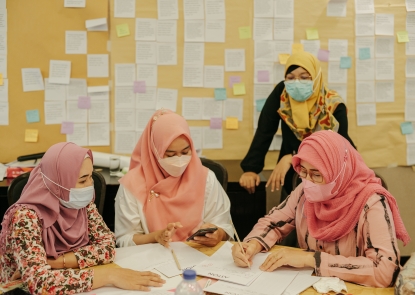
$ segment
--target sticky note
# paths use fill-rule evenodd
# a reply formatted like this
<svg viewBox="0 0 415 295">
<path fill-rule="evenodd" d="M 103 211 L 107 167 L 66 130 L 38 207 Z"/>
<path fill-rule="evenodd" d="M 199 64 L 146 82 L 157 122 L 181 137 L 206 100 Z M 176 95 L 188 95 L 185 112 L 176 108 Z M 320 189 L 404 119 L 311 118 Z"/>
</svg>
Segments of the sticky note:
<svg viewBox="0 0 415 295">
<path fill-rule="evenodd" d="M 210 121 L 210 129 L 222 129 L 222 118 L 211 118 Z"/>
<path fill-rule="evenodd" d="M 285 65 L 287 61 L 290 56 L 290 54 L 279 54 L 278 56 L 280 64 L 281 64 Z"/>
<path fill-rule="evenodd" d="M 215 100 L 226 100 L 227 97 L 226 92 L 226 88 L 215 88 L 214 92 L 215 96 Z"/>
<path fill-rule="evenodd" d="M 251 28 L 250 26 L 245 26 L 247 27 L 239 27 L 239 38 L 242 39 L 250 39 L 252 37 Z"/>
<path fill-rule="evenodd" d="M 245 85 L 244 83 L 234 83 L 233 86 L 233 94 L 236 95 L 244 95 L 246 94 Z"/>
<path fill-rule="evenodd" d="M 340 68 L 345 69 L 347 69 L 351 68 L 351 64 L 352 62 L 351 57 L 340 57 Z"/>
<path fill-rule="evenodd" d="M 359 59 L 362 60 L 370 59 L 371 58 L 370 49 L 371 48 L 359 48 Z"/>
<path fill-rule="evenodd" d="M 408 32 L 406 31 L 398 31 L 397 34 L 398 43 L 405 43 L 409 42 Z"/>
<path fill-rule="evenodd" d="M 327 62 L 329 61 L 329 50 L 321 49 L 319 49 L 318 52 L 318 56 L 317 56 L 320 61 Z"/>
<path fill-rule="evenodd" d="M 266 98 L 262 99 L 255 100 L 256 106 L 256 110 L 257 112 L 261 112 L 266 101 Z"/>
<path fill-rule="evenodd" d="M 146 93 L 146 82 L 144 81 L 134 81 L 133 90 L 134 93 Z"/>
<path fill-rule="evenodd" d="M 235 130 L 237 130 L 239 128 L 238 123 L 238 118 L 234 117 L 227 117 L 226 120 L 226 129 Z"/>
<path fill-rule="evenodd" d="M 299 43 L 295 43 L 293 44 L 292 45 L 292 54 L 298 53 L 300 52 L 304 52 L 304 48 L 303 44 Z"/>
<path fill-rule="evenodd" d="M 130 35 L 129 27 L 128 24 L 124 23 L 125 24 L 120 24 L 116 26 L 117 37 L 122 37 Z"/>
<path fill-rule="evenodd" d="M 239 76 L 230 76 L 229 79 L 229 87 L 232 88 L 234 83 L 240 83 L 241 81 L 241 77 Z"/>
<path fill-rule="evenodd" d="M 318 30 L 315 28 L 307 28 L 306 31 L 307 40 L 318 40 L 319 38 Z"/>
<path fill-rule="evenodd" d="M 413 132 L 413 127 L 411 122 L 402 122 L 401 125 L 401 130 L 402 134 L 412 134 Z"/>
<path fill-rule="evenodd" d="M 25 132 L 25 142 L 37 142 L 38 140 L 38 130 L 36 129 L 26 129 Z"/>
<path fill-rule="evenodd" d="M 63 121 L 61 125 L 61 134 L 73 134 L 74 130 L 74 122 L 64 121 Z"/>
<path fill-rule="evenodd" d="M 270 80 L 269 75 L 269 71 L 267 70 L 259 70 L 257 73 L 257 78 L 258 82 L 269 82 Z"/>
<path fill-rule="evenodd" d="M 91 101 L 90 97 L 86 96 L 79 96 L 78 99 L 78 103 L 77 105 L 79 109 L 90 109 L 91 105 Z"/>
<path fill-rule="evenodd" d="M 4 74 L 0 73 L 0 86 L 3 86 L 4 82 L 3 79 L 3 75 Z"/>
<path fill-rule="evenodd" d="M 26 119 L 28 123 L 31 123 L 40 122 L 39 112 L 36 108 L 35 110 L 27 110 L 26 113 Z"/>
</svg>

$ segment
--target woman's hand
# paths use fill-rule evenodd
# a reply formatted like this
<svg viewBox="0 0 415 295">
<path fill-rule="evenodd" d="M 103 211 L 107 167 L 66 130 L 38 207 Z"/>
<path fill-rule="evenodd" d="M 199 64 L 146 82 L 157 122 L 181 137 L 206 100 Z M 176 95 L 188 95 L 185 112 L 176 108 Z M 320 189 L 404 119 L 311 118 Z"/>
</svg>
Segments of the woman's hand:
<svg viewBox="0 0 415 295">
<path fill-rule="evenodd" d="M 290 266 L 298 268 L 306 267 L 310 267 L 315 268 L 315 262 L 314 253 L 312 252 L 301 251 L 293 249 L 287 248 L 283 248 L 279 250 L 271 253 L 270 253 L 264 262 L 260 267 L 261 270 L 266 271 L 272 271 L 282 266 Z"/>
<path fill-rule="evenodd" d="M 167 248 L 169 248 L 169 242 L 173 241 L 172 240 L 172 237 L 175 233 L 176 229 L 183 227 L 180 222 L 172 222 L 174 223 L 169 223 L 165 229 L 163 230 L 158 231 L 155 236 L 155 240 L 162 245 Z"/>
<path fill-rule="evenodd" d="M 239 182 L 242 188 L 243 187 L 244 188 L 251 194 L 255 192 L 255 187 L 259 185 L 260 183 L 260 179 L 259 175 L 253 172 L 246 172 L 241 175 Z"/>
<path fill-rule="evenodd" d="M 263 247 L 260 243 L 255 240 L 251 240 L 247 243 L 243 242 L 241 244 L 244 249 L 245 252 L 245 256 L 244 254 L 238 243 L 235 243 L 232 248 L 232 254 L 234 262 L 237 266 L 242 267 L 247 267 L 252 265 L 252 261 L 253 257 L 263 249 Z"/>
<path fill-rule="evenodd" d="M 288 154 L 283 157 L 280 160 L 277 164 L 272 173 L 266 184 L 267 188 L 270 184 L 271 186 L 271 190 L 273 193 L 274 189 L 279 190 L 284 184 L 285 175 L 286 175 L 292 164 L 292 154 Z"/>
<path fill-rule="evenodd" d="M 210 247 L 216 246 L 220 241 L 225 240 L 226 240 L 228 235 L 226 233 L 222 228 L 217 227 L 217 226 L 210 223 L 204 223 L 199 229 L 216 227 L 218 228 L 215 232 L 211 233 L 206 233 L 205 236 L 195 236 L 192 241 L 193 242 L 204 245 Z"/>
</svg>

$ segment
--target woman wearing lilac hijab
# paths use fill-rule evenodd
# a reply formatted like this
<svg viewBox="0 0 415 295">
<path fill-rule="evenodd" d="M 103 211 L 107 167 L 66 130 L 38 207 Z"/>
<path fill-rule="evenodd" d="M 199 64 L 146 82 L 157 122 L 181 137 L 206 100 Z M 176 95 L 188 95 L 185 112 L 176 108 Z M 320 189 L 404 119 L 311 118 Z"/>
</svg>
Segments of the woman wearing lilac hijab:
<svg viewBox="0 0 415 295">
<path fill-rule="evenodd" d="M 159 276 L 150 272 L 141 272 L 120 268 L 106 268 L 90 269 L 91 266 L 111 263 L 115 255 L 115 239 L 98 212 L 94 203 L 94 190 L 92 176 L 93 167 L 91 151 L 71 143 L 58 143 L 49 148 L 43 157 L 41 163 L 33 170 L 18 202 L 9 208 L 4 216 L 0 238 L 0 283 L 6 283 L 21 278 L 26 289 L 32 294 L 71 294 L 88 291 L 110 284 L 123 289 L 149 290 L 147 286 L 159 286 L 164 282 Z"/>
</svg>

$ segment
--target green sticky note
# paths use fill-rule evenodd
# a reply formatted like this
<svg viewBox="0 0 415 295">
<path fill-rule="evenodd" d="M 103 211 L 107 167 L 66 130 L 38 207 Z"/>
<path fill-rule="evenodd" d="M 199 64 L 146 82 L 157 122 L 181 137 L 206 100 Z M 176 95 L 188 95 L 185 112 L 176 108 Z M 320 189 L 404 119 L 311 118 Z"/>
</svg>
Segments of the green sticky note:
<svg viewBox="0 0 415 295">
<path fill-rule="evenodd" d="M 214 92 L 215 94 L 215 100 L 226 100 L 227 98 L 226 92 L 226 88 L 215 88 Z"/>
<path fill-rule="evenodd" d="M 252 27 L 247 26 L 245 27 L 239 27 L 239 38 L 242 39 L 250 39 L 252 37 L 251 28 Z"/>
<path fill-rule="evenodd" d="M 317 28 L 309 28 L 305 30 L 307 31 L 306 32 L 307 40 L 318 40 L 319 38 L 319 34 Z"/>
<path fill-rule="evenodd" d="M 405 43 L 409 42 L 408 32 L 406 31 L 398 31 L 397 34 L 398 43 Z"/>
<path fill-rule="evenodd" d="M 351 57 L 340 57 L 340 68 L 347 69 L 351 68 L 351 62 L 352 64 Z"/>
<path fill-rule="evenodd" d="M 26 119 L 28 123 L 31 123 L 40 122 L 39 112 L 36 108 L 35 110 L 27 110 L 26 113 Z"/>
<path fill-rule="evenodd" d="M 413 127 L 411 122 L 402 122 L 401 125 L 401 130 L 402 134 L 406 135 L 407 134 L 412 134 L 413 132 Z"/>
<path fill-rule="evenodd" d="M 359 48 L 359 59 L 362 60 L 370 59 L 371 58 L 370 49 L 371 48 Z"/>
<path fill-rule="evenodd" d="M 234 83 L 233 86 L 233 94 L 236 95 L 245 95 L 246 93 L 245 84 L 243 83 Z"/>
<path fill-rule="evenodd" d="M 131 35 L 130 34 L 129 28 L 128 24 L 120 24 L 116 26 L 117 37 L 122 37 Z"/>
<path fill-rule="evenodd" d="M 256 103 L 256 108 L 257 112 L 261 112 L 266 101 L 266 98 L 262 99 L 259 99 L 255 101 Z"/>
</svg>

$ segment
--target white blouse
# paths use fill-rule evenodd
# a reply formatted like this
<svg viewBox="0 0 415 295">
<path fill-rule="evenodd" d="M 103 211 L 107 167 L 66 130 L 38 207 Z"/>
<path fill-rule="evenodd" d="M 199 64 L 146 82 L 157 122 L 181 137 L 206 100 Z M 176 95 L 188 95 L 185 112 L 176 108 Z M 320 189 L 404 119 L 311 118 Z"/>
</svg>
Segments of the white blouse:
<svg viewBox="0 0 415 295">
<path fill-rule="evenodd" d="M 133 239 L 134 234 L 148 234 L 149 232 L 145 216 L 143 210 L 143 204 L 134 197 L 133 194 L 121 185 L 120 186 L 115 199 L 115 233 L 117 246 L 122 247 L 135 246 Z M 205 195 L 205 199 L 202 219 L 203 223 L 211 223 L 224 230 L 232 240 L 234 233 L 231 222 L 230 209 L 230 201 L 226 193 L 221 186 L 213 172 L 209 169 L 207 176 Z M 175 222 L 173 219 L 171 222 Z"/>
</svg>

